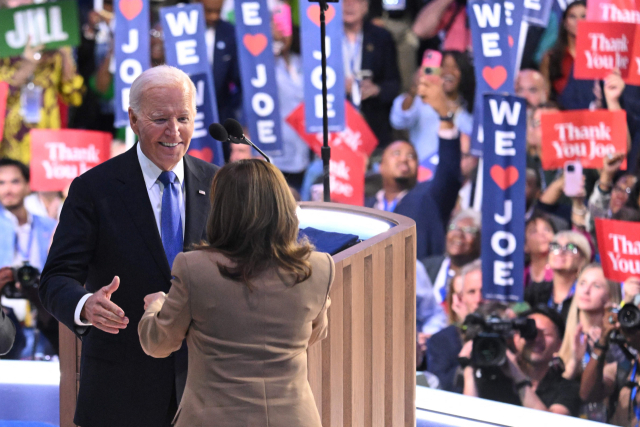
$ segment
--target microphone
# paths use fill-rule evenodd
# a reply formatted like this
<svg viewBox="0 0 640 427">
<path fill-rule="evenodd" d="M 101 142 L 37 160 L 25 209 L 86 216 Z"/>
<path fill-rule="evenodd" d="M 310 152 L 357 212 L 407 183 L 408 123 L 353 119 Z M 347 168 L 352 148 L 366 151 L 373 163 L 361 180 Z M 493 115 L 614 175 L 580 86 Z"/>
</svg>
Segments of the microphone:
<svg viewBox="0 0 640 427">
<path fill-rule="evenodd" d="M 209 127 L 209 134 L 215 139 L 222 142 L 227 142 L 229 138 L 227 130 L 219 123 L 212 123 Z"/>
<path fill-rule="evenodd" d="M 260 149 L 251 141 L 245 137 L 241 124 L 237 121 L 231 118 L 225 120 L 223 128 L 226 132 L 228 136 L 228 141 L 232 143 L 239 144 L 244 144 L 249 145 L 257 151 L 265 158 L 267 162 L 271 163 L 271 159 Z M 211 132 L 211 127 L 216 124 L 212 124 L 210 127 L 210 134 Z M 212 133 L 211 135 L 217 139 Z"/>
</svg>

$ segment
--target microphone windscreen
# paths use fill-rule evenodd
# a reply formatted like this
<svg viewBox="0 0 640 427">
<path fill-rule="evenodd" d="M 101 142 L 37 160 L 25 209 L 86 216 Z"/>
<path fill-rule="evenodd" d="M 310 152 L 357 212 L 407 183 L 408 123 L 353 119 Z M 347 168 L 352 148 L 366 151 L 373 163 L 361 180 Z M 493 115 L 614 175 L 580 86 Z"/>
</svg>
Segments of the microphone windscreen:
<svg viewBox="0 0 640 427">
<path fill-rule="evenodd" d="M 228 133 L 230 135 L 237 138 L 243 138 L 244 136 L 243 130 L 241 124 L 237 121 L 231 118 L 227 118 L 224 123 L 224 127 Z"/>
<path fill-rule="evenodd" d="M 209 134 L 215 139 L 219 141 L 224 142 L 228 140 L 228 133 L 224 126 L 223 126 L 219 123 L 214 123 L 209 126 Z"/>
</svg>

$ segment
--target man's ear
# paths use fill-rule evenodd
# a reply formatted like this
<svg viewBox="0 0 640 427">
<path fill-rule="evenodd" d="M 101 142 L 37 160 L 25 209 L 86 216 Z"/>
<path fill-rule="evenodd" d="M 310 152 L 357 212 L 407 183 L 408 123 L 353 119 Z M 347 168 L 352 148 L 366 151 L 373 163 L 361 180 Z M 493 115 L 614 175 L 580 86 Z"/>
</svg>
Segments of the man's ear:
<svg viewBox="0 0 640 427">
<path fill-rule="evenodd" d="M 131 128 L 136 135 L 138 135 L 138 131 L 137 126 L 138 118 L 130 106 L 128 110 L 128 111 L 130 123 Z"/>
</svg>

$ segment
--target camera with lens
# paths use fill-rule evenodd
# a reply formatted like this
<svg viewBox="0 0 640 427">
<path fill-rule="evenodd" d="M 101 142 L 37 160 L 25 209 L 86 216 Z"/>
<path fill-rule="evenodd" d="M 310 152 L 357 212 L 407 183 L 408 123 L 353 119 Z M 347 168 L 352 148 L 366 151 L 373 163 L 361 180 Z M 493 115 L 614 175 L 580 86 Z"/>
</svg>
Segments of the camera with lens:
<svg viewBox="0 0 640 427">
<path fill-rule="evenodd" d="M 5 297 L 10 298 L 28 298 L 29 293 L 37 289 L 40 279 L 40 271 L 36 268 L 30 265 L 26 260 L 22 266 L 14 270 L 14 282 L 8 283 L 2 290 Z M 20 288 L 16 287 L 16 283 L 20 283 Z"/>
<path fill-rule="evenodd" d="M 626 304 L 617 311 L 617 317 L 619 322 L 622 329 L 640 329 L 640 309 L 634 304 Z"/>
<path fill-rule="evenodd" d="M 537 328 L 534 320 L 529 318 L 518 318 L 510 320 L 504 320 L 496 316 L 489 316 L 485 318 L 477 314 L 470 314 L 465 318 L 464 325 L 467 331 L 467 337 L 473 337 L 473 348 L 471 356 L 471 365 L 475 368 L 490 368 L 502 366 L 506 361 L 506 354 L 508 339 L 512 337 L 513 332 L 517 331 L 525 340 L 533 340 L 537 335 Z"/>
</svg>

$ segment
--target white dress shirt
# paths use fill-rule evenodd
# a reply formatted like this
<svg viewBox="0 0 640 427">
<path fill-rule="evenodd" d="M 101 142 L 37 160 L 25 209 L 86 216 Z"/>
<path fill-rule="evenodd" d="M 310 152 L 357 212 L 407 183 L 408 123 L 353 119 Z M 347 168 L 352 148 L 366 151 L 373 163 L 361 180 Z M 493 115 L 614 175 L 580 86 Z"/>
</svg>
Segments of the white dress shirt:
<svg viewBox="0 0 640 427">
<path fill-rule="evenodd" d="M 214 66 L 214 48 L 216 36 L 216 32 L 215 28 L 211 27 L 207 27 L 205 34 L 205 39 L 207 51 L 207 58 L 210 66 Z"/>
<path fill-rule="evenodd" d="M 28 261 L 30 265 L 40 270 L 43 268 L 37 236 L 32 234 L 33 215 L 27 210 L 27 223 L 20 225 L 17 217 L 7 210 L 2 208 L 2 213 L 11 221 L 16 232 L 16 244 L 12 266 L 17 268 L 23 265 L 24 261 Z"/>
<path fill-rule="evenodd" d="M 138 142 L 137 149 L 137 155 L 142 172 L 149 199 L 152 207 L 158 230 L 161 237 L 161 219 L 162 197 L 164 189 L 163 185 L 158 179 L 162 170 L 149 159 L 145 155 L 142 151 Z M 176 175 L 182 189 L 179 202 L 180 207 L 183 236 L 184 238 L 186 213 L 185 210 L 185 205 L 184 162 L 182 158 L 177 165 L 172 170 Z M 74 320 L 77 325 L 84 326 L 90 326 L 90 323 L 83 322 L 79 317 L 86 300 L 93 294 L 89 293 L 82 297 L 77 306 L 74 315 Z"/>
</svg>

